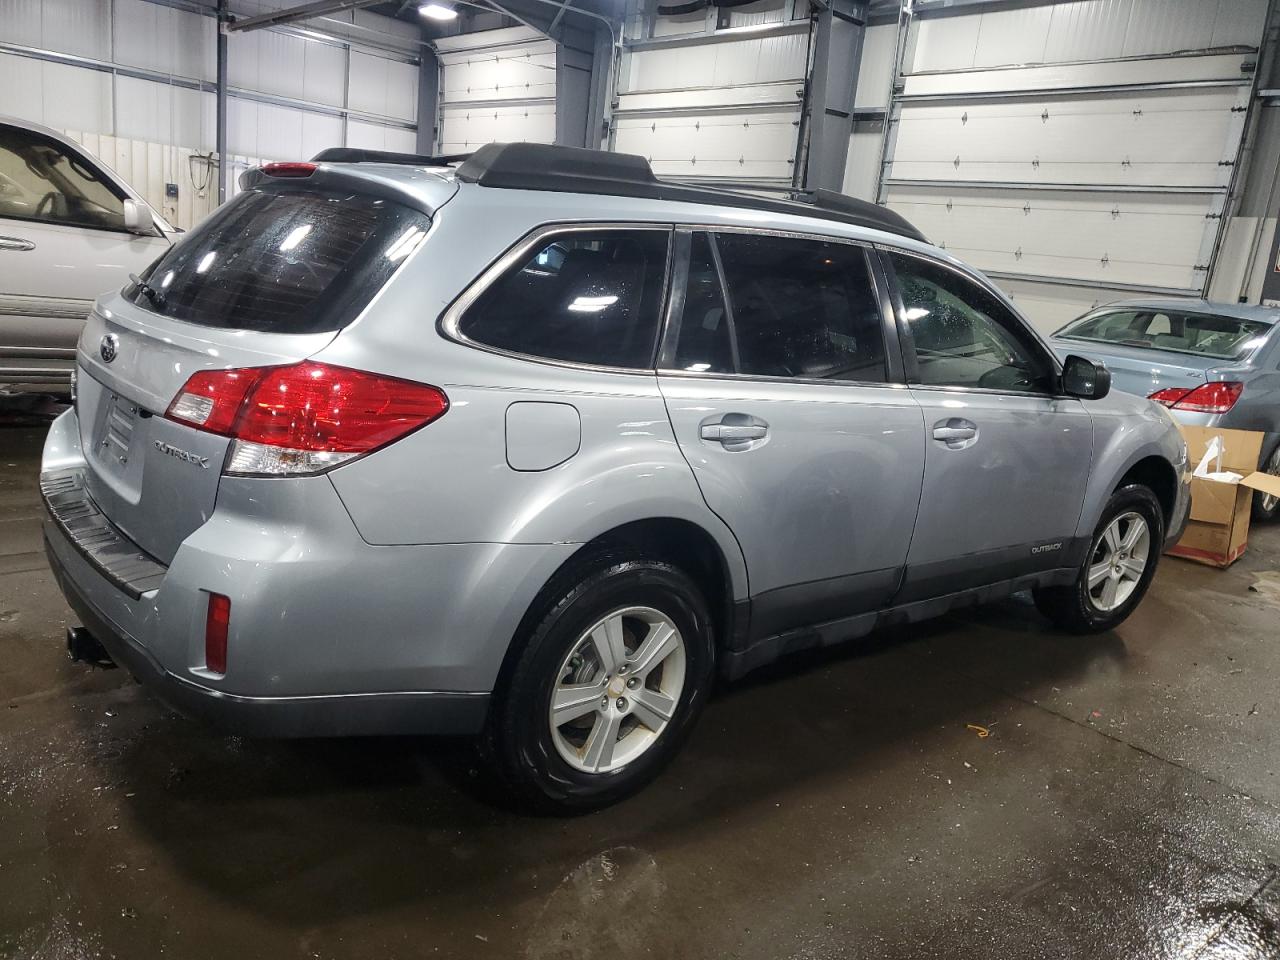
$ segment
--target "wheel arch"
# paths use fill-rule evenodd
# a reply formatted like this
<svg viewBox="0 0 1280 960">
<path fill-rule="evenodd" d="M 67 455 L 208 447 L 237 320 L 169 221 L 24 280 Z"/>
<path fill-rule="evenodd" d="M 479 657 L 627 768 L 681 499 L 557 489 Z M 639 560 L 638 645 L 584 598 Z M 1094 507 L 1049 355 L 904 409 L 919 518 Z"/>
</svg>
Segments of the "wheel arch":
<svg viewBox="0 0 1280 960">
<path fill-rule="evenodd" d="M 730 550 L 706 527 L 686 518 L 664 515 L 632 520 L 613 526 L 584 541 L 550 576 L 534 598 L 522 617 L 505 654 L 495 686 L 495 694 L 504 687 L 520 654 L 520 639 L 528 634 L 548 611 L 560 589 L 568 589 L 578 569 L 598 558 L 632 555 L 667 562 L 687 573 L 705 594 L 710 610 L 717 649 L 723 650 L 737 634 L 746 630 L 746 567 L 735 539 Z"/>
<path fill-rule="evenodd" d="M 1173 525 L 1177 491 L 1177 474 L 1172 464 L 1166 459 L 1157 455 L 1148 455 L 1134 463 L 1121 477 L 1113 488 L 1113 492 L 1124 486 L 1135 483 L 1143 485 L 1150 489 L 1159 501 L 1164 518 L 1166 531 Z"/>
</svg>

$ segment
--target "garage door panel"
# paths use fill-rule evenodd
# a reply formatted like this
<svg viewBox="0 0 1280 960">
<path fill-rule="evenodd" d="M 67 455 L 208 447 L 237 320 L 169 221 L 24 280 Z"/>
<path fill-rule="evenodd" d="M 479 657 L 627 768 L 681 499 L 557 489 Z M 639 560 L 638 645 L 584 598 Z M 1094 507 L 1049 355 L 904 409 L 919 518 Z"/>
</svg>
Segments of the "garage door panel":
<svg viewBox="0 0 1280 960">
<path fill-rule="evenodd" d="M 495 59 L 465 61 L 453 64 L 446 63 L 444 73 L 445 80 L 444 95 L 446 102 L 461 102 L 483 100 L 542 98 L 555 96 L 555 52 L 551 51 L 534 55 L 516 55 Z"/>
<path fill-rule="evenodd" d="M 440 146 L 443 153 L 465 152 L 492 141 L 525 141 L 549 143 L 555 140 L 555 108 L 552 104 L 475 108 L 447 108 L 441 112 Z"/>
<path fill-rule="evenodd" d="M 1211 90 L 1149 92 L 1143 95 L 1081 97 L 1066 101 L 956 103 L 947 105 L 908 103 L 903 105 L 890 177 L 900 179 L 1137 185 L 1220 188 L 1228 185 L 1232 169 L 1222 162 L 1234 154 L 1230 147 L 1242 122 L 1242 107 L 1247 93 L 1236 87 Z"/>
<path fill-rule="evenodd" d="M 529 28 L 519 27 L 464 34 L 437 40 L 438 55 L 441 68 L 438 149 L 445 152 L 464 152 L 491 141 L 513 141 L 554 142 L 556 133 L 555 110 L 557 57 L 555 43 Z"/>
<path fill-rule="evenodd" d="M 1199 259 L 1215 201 L 1202 195 L 1116 194 L 1095 193 L 1084 199 L 1070 193 L 1006 190 L 958 190 L 947 192 L 931 188 L 894 186 L 888 193 L 888 204 L 918 226 L 931 240 L 985 270 L 1085 281 L 1176 288 L 1200 287 L 1204 276 L 1194 268 Z"/>
<path fill-rule="evenodd" d="M 620 117 L 616 123 L 615 148 L 621 152 L 638 153 L 649 158 L 657 173 L 685 177 L 790 178 L 799 115 L 797 111 L 632 117 Z"/>
</svg>

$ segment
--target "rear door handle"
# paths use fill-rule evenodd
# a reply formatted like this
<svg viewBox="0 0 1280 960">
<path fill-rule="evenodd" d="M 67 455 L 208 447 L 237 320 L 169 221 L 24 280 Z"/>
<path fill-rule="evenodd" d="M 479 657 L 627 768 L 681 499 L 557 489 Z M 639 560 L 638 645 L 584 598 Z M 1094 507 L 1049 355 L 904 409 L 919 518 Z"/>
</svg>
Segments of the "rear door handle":
<svg viewBox="0 0 1280 960">
<path fill-rule="evenodd" d="M 20 238 L 8 236 L 0 236 L 0 250 L 7 250 L 23 252 L 35 250 L 35 245 L 33 242 Z"/>
<path fill-rule="evenodd" d="M 962 449 L 974 443 L 978 436 L 978 429 L 976 424 L 961 418 L 949 418 L 934 425 L 932 431 L 932 437 L 936 440 L 943 442 L 949 449 Z"/>
<path fill-rule="evenodd" d="M 768 425 L 765 421 L 747 414 L 731 413 L 714 420 L 703 421 L 700 425 L 699 432 L 701 439 L 721 443 L 727 450 L 734 451 L 749 450 L 758 441 L 764 440 L 768 433 Z"/>
<path fill-rule="evenodd" d="M 707 424 L 701 427 L 701 435 L 703 439 L 724 442 L 763 439 L 767 434 L 767 427 L 754 425 Z"/>
</svg>

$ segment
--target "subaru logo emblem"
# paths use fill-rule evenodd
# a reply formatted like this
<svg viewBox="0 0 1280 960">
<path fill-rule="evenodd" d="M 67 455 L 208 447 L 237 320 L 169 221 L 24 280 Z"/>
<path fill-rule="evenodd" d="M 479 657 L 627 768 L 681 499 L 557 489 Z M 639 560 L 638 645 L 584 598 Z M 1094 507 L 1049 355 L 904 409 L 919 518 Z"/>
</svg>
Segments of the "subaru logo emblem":
<svg viewBox="0 0 1280 960">
<path fill-rule="evenodd" d="M 118 350 L 118 337 L 114 334 L 107 334 L 101 339 L 99 351 L 103 362 L 110 363 L 116 358 Z"/>
</svg>

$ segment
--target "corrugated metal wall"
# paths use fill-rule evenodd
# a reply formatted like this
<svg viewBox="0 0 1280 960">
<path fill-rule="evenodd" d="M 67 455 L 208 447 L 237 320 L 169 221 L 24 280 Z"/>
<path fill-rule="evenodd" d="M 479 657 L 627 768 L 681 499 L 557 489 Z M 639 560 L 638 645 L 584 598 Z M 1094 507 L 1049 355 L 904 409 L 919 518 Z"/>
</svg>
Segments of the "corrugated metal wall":
<svg viewBox="0 0 1280 960">
<path fill-rule="evenodd" d="M 556 135 L 556 44 L 530 28 L 522 26 L 463 34 L 435 41 L 441 70 L 438 148 L 443 154 L 466 152 L 493 140 L 553 143 Z"/>
<path fill-rule="evenodd" d="M 147 0 L 0 0 L 0 111 L 68 131 L 127 178 L 180 227 L 208 208 L 190 171 L 203 165 L 193 156 L 215 149 L 215 26 L 210 3 L 188 3 L 185 9 Z M 296 159 L 336 145 L 412 151 L 416 149 L 418 31 L 414 25 L 359 11 L 313 20 L 314 31 L 272 29 L 232 35 L 229 40 L 230 88 L 228 131 L 230 152 L 243 158 Z M 243 16 L 291 5 L 290 0 L 238 0 L 231 8 Z M 164 183 L 178 184 L 178 202 L 164 196 Z M 364 46 L 374 41 L 397 49 L 388 52 Z M 349 42 L 319 35 L 318 30 L 351 38 Z"/>
<path fill-rule="evenodd" d="M 900 94 L 895 98 L 882 199 L 914 221 L 929 237 L 997 277 L 1040 327 L 1049 330 L 1094 303 L 1154 288 L 1197 296 L 1205 287 L 1243 133 L 1267 0 L 1075 0 L 1067 2 L 920 18 L 910 26 Z"/>
</svg>

